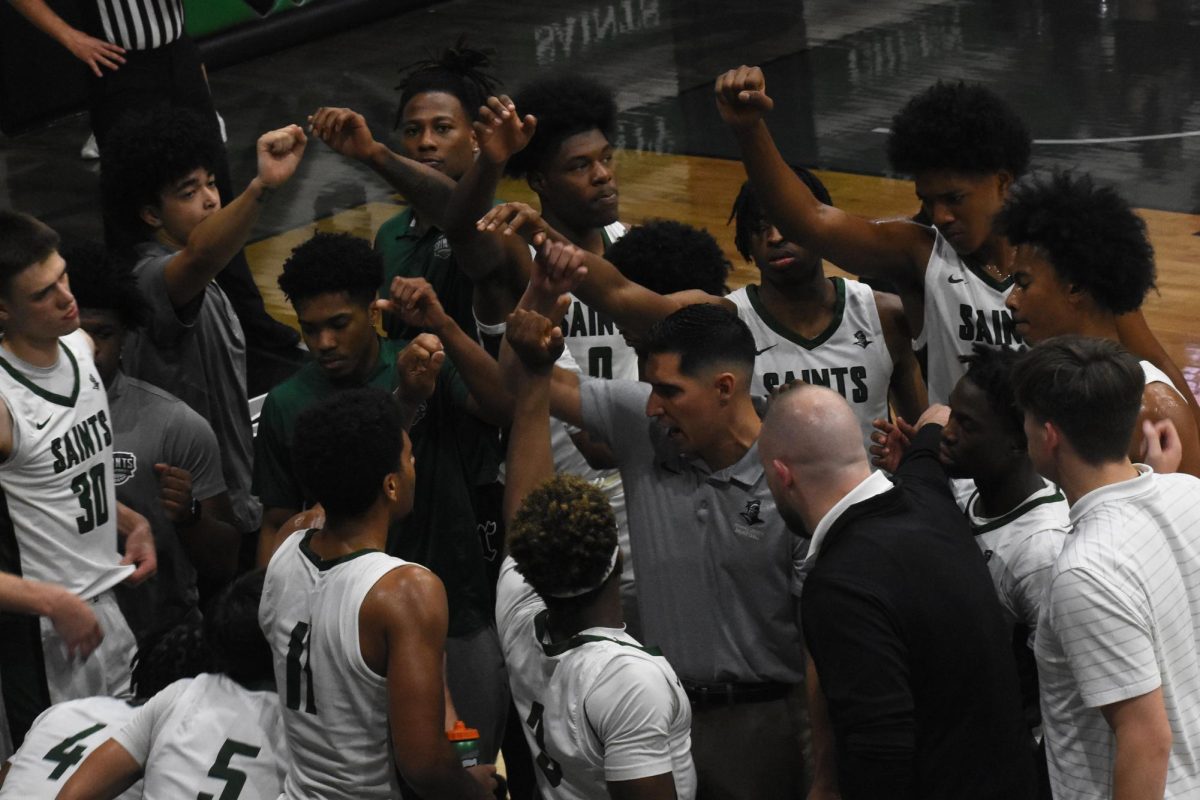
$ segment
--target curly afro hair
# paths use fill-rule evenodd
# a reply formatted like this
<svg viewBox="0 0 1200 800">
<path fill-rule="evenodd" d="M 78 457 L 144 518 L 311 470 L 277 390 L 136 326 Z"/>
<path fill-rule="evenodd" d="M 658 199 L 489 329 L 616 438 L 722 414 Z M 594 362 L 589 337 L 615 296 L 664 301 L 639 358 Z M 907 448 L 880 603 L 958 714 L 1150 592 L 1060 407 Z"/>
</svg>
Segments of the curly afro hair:
<svg viewBox="0 0 1200 800">
<path fill-rule="evenodd" d="M 731 267 L 716 241 L 707 231 L 679 222 L 667 220 L 652 220 L 630 230 L 610 246 L 605 255 L 627 278 L 660 294 L 697 289 L 715 295 L 727 294 L 726 280 Z"/>
<path fill-rule="evenodd" d="M 1016 403 L 1012 381 L 1012 371 L 1018 357 L 1018 352 L 1010 348 L 992 348 L 981 345 L 975 345 L 972 353 L 959 358 L 966 367 L 965 378 L 981 390 L 986 397 L 989 405 L 1000 421 L 1010 439 L 1022 449 L 1027 445 L 1023 424 L 1025 416 Z"/>
<path fill-rule="evenodd" d="M 196 676 L 214 669 L 200 619 L 184 621 L 172 628 L 156 632 L 142 638 L 133 662 L 131 685 L 134 696 L 140 700 L 147 700 L 175 681 Z"/>
<path fill-rule="evenodd" d="M 209 124 L 198 113 L 182 108 L 160 108 L 145 114 L 131 115 L 116 125 L 106 140 L 101 156 L 101 194 L 107 232 L 111 232 L 114 240 L 105 242 L 113 249 L 127 249 L 153 237 L 153 229 L 140 219 L 142 207 L 160 205 L 163 191 L 198 168 L 212 172 L 219 160 L 221 144 L 213 123 Z"/>
<path fill-rule="evenodd" d="M 78 305 L 82 309 L 114 311 L 125 329 L 134 330 L 148 323 L 151 313 L 150 305 L 138 287 L 129 264 L 116 256 L 99 243 L 88 241 L 66 241 L 60 250 L 69 270 L 70 287 Z"/>
<path fill-rule="evenodd" d="M 520 115 L 533 114 L 537 120 L 537 128 L 527 147 L 510 158 L 504 171 L 513 178 L 526 178 L 529 173 L 539 171 L 548 159 L 554 155 L 564 140 L 574 135 L 595 129 L 600 131 L 609 141 L 613 140 L 616 124 L 616 105 L 612 90 L 596 81 L 579 75 L 565 74 L 536 80 L 522 88 L 513 99 Z"/>
<path fill-rule="evenodd" d="M 893 119 L 887 146 L 888 157 L 894 171 L 911 175 L 937 170 L 976 175 L 1007 171 L 1015 178 L 1024 174 L 1030 162 L 1031 137 L 1022 120 L 1000 97 L 982 85 L 940 81 L 911 99 Z"/>
<path fill-rule="evenodd" d="M 272 652 L 258 621 L 258 613 L 265 577 L 265 569 L 260 568 L 245 574 L 224 588 L 212 604 L 204 623 L 204 639 L 210 649 L 215 669 L 247 688 L 272 682 L 274 677 Z"/>
<path fill-rule="evenodd" d="M 384 268 L 382 258 L 365 239 L 346 233 L 319 233 L 296 247 L 284 263 L 277 284 L 294 307 L 320 294 L 345 293 L 353 299 L 366 305 L 371 303 L 383 282 Z"/>
<path fill-rule="evenodd" d="M 397 129 L 401 126 L 406 105 L 417 95 L 437 92 L 449 94 L 457 98 L 462 106 L 467 119 L 475 120 L 481 107 L 491 95 L 495 94 L 500 84 L 496 77 L 488 71 L 491 67 L 492 50 L 476 50 L 467 47 L 465 35 L 459 37 L 454 46 L 447 48 L 440 53 L 401 67 L 403 75 L 400 85 L 396 87 L 401 93 L 394 124 Z"/>
<path fill-rule="evenodd" d="M 507 534 L 507 545 L 518 570 L 533 589 L 545 599 L 557 594 L 570 593 L 598 587 L 617 545 L 616 518 L 607 499 L 599 489 L 577 476 L 559 475 L 546 481 L 528 495 L 514 517 Z"/>
<path fill-rule="evenodd" d="M 291 463 L 308 498 L 323 505 L 328 515 L 354 518 L 369 509 L 381 492 L 384 475 L 397 471 L 403 447 L 404 432 L 399 408 L 394 396 L 381 389 L 369 387 L 342 391 L 301 413 L 296 421 Z"/>
<path fill-rule="evenodd" d="M 1090 176 L 1058 171 L 1049 178 L 1025 182 L 1014 187 L 1006 204 L 996 219 L 997 227 L 1013 245 L 1033 245 L 1044 254 L 1057 274 L 1067 283 L 1084 289 L 1098 306 L 1117 315 L 1138 309 L 1155 283 L 1156 272 L 1153 251 L 1144 222 L 1113 187 L 1095 184 Z"/>
<path fill-rule="evenodd" d="M 752 262 L 751 240 L 763 224 L 766 214 L 750 182 L 745 180 L 733 204 L 728 222 L 735 222 L 735 247 L 747 262 Z M 825 185 L 809 170 L 800 166 L 791 166 L 792 170 L 808 188 L 819 202 L 832 207 L 833 202 Z"/>
</svg>

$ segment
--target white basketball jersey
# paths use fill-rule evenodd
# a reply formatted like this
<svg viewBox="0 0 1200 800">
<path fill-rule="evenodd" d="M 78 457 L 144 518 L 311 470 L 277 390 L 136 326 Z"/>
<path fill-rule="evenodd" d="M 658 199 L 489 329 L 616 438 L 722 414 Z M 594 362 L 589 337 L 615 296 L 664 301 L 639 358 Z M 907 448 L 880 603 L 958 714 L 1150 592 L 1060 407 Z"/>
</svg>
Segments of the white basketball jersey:
<svg viewBox="0 0 1200 800">
<path fill-rule="evenodd" d="M 608 800 L 607 781 L 631 780 L 672 772 L 677 798 L 689 800 L 696 795 L 696 775 L 690 752 L 691 706 L 675 672 L 662 655 L 643 647 L 623 630 L 592 627 L 563 642 L 552 643 L 545 628 L 546 606 L 518 574 L 511 556 L 502 565 L 497 598 L 497 623 L 513 696 L 534 759 L 537 778 L 543 797 L 567 800 Z"/>
<path fill-rule="evenodd" d="M 966 370 L 958 357 L 971 354 L 976 343 L 997 348 L 1005 346 L 1022 349 L 1022 340 L 1016 332 L 1011 314 L 1004 304 L 1013 284 L 1011 279 L 1001 282 L 967 265 L 935 228 L 935 239 L 925 274 L 924 325 L 917 342 L 927 344 L 927 380 L 930 404 L 948 403 L 949 394 Z"/>
<path fill-rule="evenodd" d="M 561 324 L 567 347 L 584 374 L 593 377 L 609 379 L 638 380 L 637 359 L 635 351 L 625 341 L 611 316 L 588 307 L 572 295 L 571 303 Z M 602 229 L 605 248 L 625 234 L 626 228 L 622 223 L 616 222 Z"/>
<path fill-rule="evenodd" d="M 1150 362 L 1146 360 L 1141 360 L 1140 363 L 1144 374 L 1146 386 L 1158 382 L 1163 383 L 1172 389 L 1182 397 L 1182 395 L 1166 373 Z"/>
<path fill-rule="evenodd" d="M 0 800 L 52 800 L 86 757 L 132 717 L 138 709 L 123 700 L 107 697 L 89 697 L 63 702 L 52 706 L 40 714 L 27 733 L 23 743 L 10 760 L 11 766 L 0 792 Z M 143 796 L 140 782 L 119 796 L 119 800 L 135 800 Z"/>
<path fill-rule="evenodd" d="M 886 344 L 873 290 L 865 284 L 834 277 L 835 305 L 831 322 L 825 330 L 813 339 L 805 339 L 772 317 L 759 299 L 758 286 L 749 285 L 728 295 L 754 336 L 757 351 L 751 390 L 754 395 L 766 395 L 779 386 L 796 379 L 834 389 L 847 400 L 858 418 L 865 442 L 869 445 L 873 418 L 889 419 L 888 392 L 894 365 Z"/>
<path fill-rule="evenodd" d="M 18 546 L 23 577 L 60 584 L 78 596 L 89 599 L 120 582 L 136 568 L 118 564 L 112 430 L 106 392 L 98 377 L 86 335 L 78 331 L 60 339 L 60 358 L 69 361 L 74 377 L 72 393 L 65 396 L 48 392 L 30 380 L 4 355 L 0 354 L 0 395 L 8 406 L 14 428 L 14 453 L 0 465 L 0 487 L 6 495 Z"/>
<path fill-rule="evenodd" d="M 277 696 L 274 691 L 250 691 L 223 674 L 204 674 L 173 683 L 145 704 L 113 737 L 143 767 L 143 797 L 147 800 L 174 798 L 235 797 L 239 800 L 274 800 L 279 796 L 288 759 Z"/>
<path fill-rule="evenodd" d="M 1024 623 L 1032 631 L 1036 629 L 1042 598 L 1054 564 L 1064 545 L 1070 526 L 1068 502 L 1057 487 L 1047 483 L 1006 514 L 993 518 L 985 518 L 978 514 L 978 491 L 972 493 L 965 505 L 965 511 L 977 544 L 982 551 L 1007 620 L 1011 624 Z"/>
<path fill-rule="evenodd" d="M 292 760 L 283 790 L 288 798 L 339 798 L 364 800 L 399 797 L 388 724 L 387 680 L 370 669 L 362 657 L 359 641 L 359 613 L 367 593 L 386 574 L 409 563 L 378 551 L 363 551 L 326 562 L 307 547 L 314 530 L 294 532 L 275 553 L 268 566 L 258 619 L 272 649 L 285 729 Z"/>
</svg>

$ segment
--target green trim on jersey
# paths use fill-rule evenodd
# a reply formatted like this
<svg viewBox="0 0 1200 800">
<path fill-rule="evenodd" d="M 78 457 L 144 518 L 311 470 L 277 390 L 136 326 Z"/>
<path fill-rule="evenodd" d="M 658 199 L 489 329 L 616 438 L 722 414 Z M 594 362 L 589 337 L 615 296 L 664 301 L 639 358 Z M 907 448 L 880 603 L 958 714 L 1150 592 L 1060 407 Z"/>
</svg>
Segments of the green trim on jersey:
<svg viewBox="0 0 1200 800">
<path fill-rule="evenodd" d="M 1012 286 L 1014 280 L 1012 275 L 1001 282 L 981 269 L 968 262 L 967 260 L 960 257 L 962 264 L 974 275 L 979 278 L 987 285 L 991 288 L 999 292 L 1003 292 Z"/>
<path fill-rule="evenodd" d="M 73 408 L 79 396 L 80 384 L 80 374 L 76 358 L 66 345 L 59 341 L 60 346 L 71 364 L 74 376 L 74 385 L 72 394 L 68 397 L 49 392 L 34 383 L 1 356 L 0 364 L 11 376 L 25 387 L 43 399 L 68 408 Z"/>
<path fill-rule="evenodd" d="M 381 551 L 371 548 L 366 548 L 331 559 L 323 559 L 311 549 L 310 541 L 318 529 L 313 528 L 306 531 L 299 545 L 300 552 L 319 570 L 324 571 L 362 556 Z"/>
<path fill-rule="evenodd" d="M 642 651 L 652 656 L 661 657 L 663 653 L 656 647 L 649 647 L 608 637 L 589 634 L 576 634 L 561 642 L 547 643 L 549 609 L 544 609 L 535 616 L 535 635 L 545 654 L 549 657 L 556 657 L 570 650 L 588 643 L 599 642 L 609 642 Z"/>
<path fill-rule="evenodd" d="M 828 326 L 813 339 L 807 339 L 788 328 L 774 317 L 761 302 L 758 292 L 760 286 L 752 284 L 746 286 L 747 296 L 755 312 L 772 331 L 785 339 L 806 349 L 811 350 L 823 344 L 838 330 L 843 320 L 846 302 L 846 292 L 844 278 L 832 277 L 828 279 L 835 285 L 835 299 L 832 318 Z"/>
<path fill-rule="evenodd" d="M 977 488 L 971 495 L 967 501 L 966 508 L 973 535 L 977 536 L 993 531 L 1010 523 L 1022 516 L 1037 506 L 1066 500 L 1060 489 L 1056 490 L 1053 494 L 1045 495 L 1018 506 L 1005 514 L 982 525 L 977 525 L 971 521 L 971 509 L 978 497 L 979 492 Z"/>
</svg>

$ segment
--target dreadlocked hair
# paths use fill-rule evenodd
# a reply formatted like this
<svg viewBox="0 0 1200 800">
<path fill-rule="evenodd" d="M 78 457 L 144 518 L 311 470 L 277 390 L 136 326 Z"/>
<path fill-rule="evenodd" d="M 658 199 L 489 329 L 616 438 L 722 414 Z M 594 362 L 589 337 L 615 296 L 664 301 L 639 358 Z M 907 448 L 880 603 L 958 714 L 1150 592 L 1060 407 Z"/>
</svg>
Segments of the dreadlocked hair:
<svg viewBox="0 0 1200 800">
<path fill-rule="evenodd" d="M 544 598 L 549 596 L 597 586 L 606 571 L 617 543 L 616 519 L 607 498 L 599 489 L 577 476 L 559 475 L 546 481 L 529 494 L 514 517 L 507 536 L 509 550 L 516 564 L 516 568 L 535 591 Z"/>
<path fill-rule="evenodd" d="M 427 51 L 427 57 L 399 68 L 402 75 L 401 83 L 396 87 L 401 93 L 394 124 L 397 130 L 401 125 L 405 107 L 416 95 L 434 92 L 442 92 L 457 97 L 468 119 L 476 120 L 479 109 L 500 86 L 500 81 L 490 72 L 495 51 L 491 49 L 478 50 L 467 47 L 465 34 L 459 37 L 455 44 L 436 55 Z"/>
<path fill-rule="evenodd" d="M 190 678 L 211 670 L 213 666 L 204 636 L 202 623 L 198 620 L 181 622 L 174 627 L 148 635 L 141 640 L 133 662 L 131 685 L 135 697 L 143 700 L 151 698 L 165 687 L 178 680 Z"/>
<path fill-rule="evenodd" d="M 754 235 L 761 232 L 766 216 L 752 184 L 748 179 L 743 184 L 732 206 L 730 215 L 726 224 L 733 222 L 735 226 L 735 247 L 747 262 L 752 261 L 751 242 Z M 833 202 L 828 190 L 818 177 L 804 167 L 791 164 L 791 169 L 813 194 L 817 201 L 825 205 L 832 206 Z"/>
</svg>

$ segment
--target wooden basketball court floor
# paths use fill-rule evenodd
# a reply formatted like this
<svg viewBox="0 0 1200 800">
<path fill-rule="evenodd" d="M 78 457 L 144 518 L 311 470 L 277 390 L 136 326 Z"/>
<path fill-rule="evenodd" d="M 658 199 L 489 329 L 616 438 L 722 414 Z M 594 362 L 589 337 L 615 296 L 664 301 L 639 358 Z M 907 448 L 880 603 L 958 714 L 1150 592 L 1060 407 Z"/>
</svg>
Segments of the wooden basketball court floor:
<svg viewBox="0 0 1200 800">
<path fill-rule="evenodd" d="M 745 263 L 734 248 L 732 225 L 726 225 L 732 200 L 745 176 L 738 160 L 669 155 L 632 151 L 619 154 L 617 165 L 623 222 L 636 225 L 652 218 L 676 219 L 708 230 L 721 246 L 733 268 L 729 281 L 731 290 L 757 280 L 757 269 Z M 1144 310 L 1151 327 L 1187 376 L 1194 393 L 1200 393 L 1200 283 L 1197 278 L 1200 257 L 1200 215 L 1142 209 L 1156 250 L 1159 288 L 1148 297 Z M 279 319 L 295 326 L 295 314 L 276 283 L 279 267 L 292 248 L 311 236 L 314 231 L 343 232 L 371 239 L 382 222 L 404 208 L 398 195 L 392 202 L 369 202 L 256 242 L 248 248 L 247 255 L 269 311 Z M 911 216 L 917 206 L 911 182 L 842 172 L 816 171 L 840 208 L 867 217 Z M 536 204 L 536 199 L 525 183 L 508 180 L 499 188 L 498 197 Z M 846 274 L 826 263 L 827 274 Z"/>
</svg>

